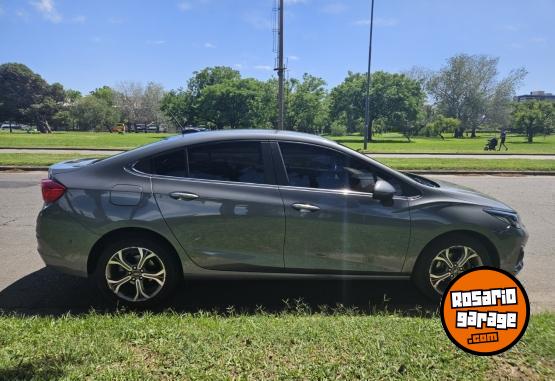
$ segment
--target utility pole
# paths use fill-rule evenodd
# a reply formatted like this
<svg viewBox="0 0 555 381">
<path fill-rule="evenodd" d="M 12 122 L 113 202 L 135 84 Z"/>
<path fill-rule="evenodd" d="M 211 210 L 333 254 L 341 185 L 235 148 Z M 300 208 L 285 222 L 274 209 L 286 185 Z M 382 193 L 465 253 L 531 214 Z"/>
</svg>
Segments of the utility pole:
<svg viewBox="0 0 555 381">
<path fill-rule="evenodd" d="M 372 130 L 369 112 L 369 104 L 371 73 L 372 42 L 373 23 L 374 5 L 374 0 L 371 0 L 370 28 L 369 43 L 369 47 L 368 62 L 366 90 L 365 109 L 365 117 L 364 140 L 364 150 L 366 150 L 368 142 L 372 140 Z"/>
<path fill-rule="evenodd" d="M 279 0 L 278 17 L 279 18 L 278 25 L 278 64 L 275 69 L 278 75 L 278 129 L 283 131 L 284 127 L 284 116 L 285 112 L 284 95 L 284 73 L 285 69 L 284 64 L 284 29 L 283 31 L 284 23 L 284 0 Z"/>
</svg>

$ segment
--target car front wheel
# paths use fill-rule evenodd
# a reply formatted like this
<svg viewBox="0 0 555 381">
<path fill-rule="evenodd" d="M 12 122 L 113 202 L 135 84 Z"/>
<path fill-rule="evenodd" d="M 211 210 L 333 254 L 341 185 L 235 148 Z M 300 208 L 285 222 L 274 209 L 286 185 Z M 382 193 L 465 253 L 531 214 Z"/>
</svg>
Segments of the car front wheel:
<svg viewBox="0 0 555 381">
<path fill-rule="evenodd" d="M 492 264 L 489 254 L 485 246 L 478 240 L 473 237 L 461 234 L 457 234 L 439 239 L 427 247 L 421 255 L 415 266 L 413 273 L 413 280 L 419 289 L 426 295 L 435 300 L 439 299 L 443 294 L 449 284 L 456 276 L 465 271 L 473 268 Z"/>
</svg>

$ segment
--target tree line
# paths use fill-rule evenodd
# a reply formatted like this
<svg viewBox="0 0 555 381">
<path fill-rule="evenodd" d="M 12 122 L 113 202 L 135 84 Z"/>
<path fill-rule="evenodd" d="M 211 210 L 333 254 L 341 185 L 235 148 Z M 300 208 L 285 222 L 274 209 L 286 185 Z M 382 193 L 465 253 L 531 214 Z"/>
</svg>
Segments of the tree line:
<svg viewBox="0 0 555 381">
<path fill-rule="evenodd" d="M 122 82 L 113 87 L 102 86 L 84 96 L 75 90 L 65 89 L 58 83 L 49 84 L 23 64 L 10 63 L 0 65 L 0 121 L 12 121 L 36 125 L 39 130 L 46 132 L 52 129 L 111 130 L 119 121 L 130 125 L 138 123 L 166 123 L 178 128 L 189 125 L 206 127 L 212 129 L 235 128 L 277 128 L 277 81 L 274 77 L 265 81 L 242 77 L 239 71 L 223 66 L 210 67 L 194 72 L 183 88 L 167 91 L 159 84 L 149 82 L 146 86 L 133 82 Z M 467 133 L 473 138 L 480 129 L 497 130 L 505 128 L 526 134 L 530 142 L 535 134 L 550 134 L 555 124 L 555 104 L 545 101 L 512 102 L 514 95 L 527 73 L 522 67 L 501 78 L 498 72 L 498 59 L 486 56 L 460 54 L 449 59 L 441 69 L 435 72 L 421 68 L 415 68 L 403 73 L 391 73 L 380 71 L 372 73 L 369 100 L 369 111 L 373 132 L 380 133 L 394 131 L 402 134 L 409 140 L 416 135 L 437 136 L 443 139 L 446 133 L 461 138 Z M 366 74 L 350 72 L 339 85 L 329 89 L 324 79 L 309 74 L 286 80 L 286 106 L 285 125 L 287 129 L 318 134 L 344 135 L 361 132 L 364 126 L 366 87 Z"/>
</svg>

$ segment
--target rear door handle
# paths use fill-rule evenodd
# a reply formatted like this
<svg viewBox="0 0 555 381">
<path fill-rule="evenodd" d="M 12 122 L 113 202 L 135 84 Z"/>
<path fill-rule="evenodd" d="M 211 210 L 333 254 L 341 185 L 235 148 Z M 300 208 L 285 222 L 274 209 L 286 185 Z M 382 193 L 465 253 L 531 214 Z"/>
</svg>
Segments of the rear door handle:
<svg viewBox="0 0 555 381">
<path fill-rule="evenodd" d="M 193 200 L 199 198 L 199 197 L 197 194 L 185 192 L 173 192 L 169 195 L 173 198 L 177 200 L 188 201 Z"/>
<path fill-rule="evenodd" d="M 291 206 L 295 209 L 302 212 L 315 212 L 320 210 L 321 209 L 317 206 L 309 204 L 301 203 L 296 203 Z"/>
</svg>

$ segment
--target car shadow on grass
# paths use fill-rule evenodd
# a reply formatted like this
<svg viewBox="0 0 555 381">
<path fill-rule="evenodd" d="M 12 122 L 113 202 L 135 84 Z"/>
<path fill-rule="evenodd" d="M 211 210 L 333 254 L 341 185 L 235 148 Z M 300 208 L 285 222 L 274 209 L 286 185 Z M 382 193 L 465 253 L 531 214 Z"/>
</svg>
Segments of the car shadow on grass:
<svg viewBox="0 0 555 381">
<path fill-rule="evenodd" d="M 222 313 L 241 313 L 250 314 L 262 311 L 273 313 L 300 311 L 305 312 L 333 312 L 351 310 L 364 314 L 385 313 L 398 313 L 406 315 L 429 316 L 433 315 L 437 308 L 437 303 L 433 303 L 419 292 L 410 281 L 343 280 L 293 280 L 289 279 L 269 280 L 212 280 L 189 280 L 177 289 L 174 297 L 161 308 L 157 308 L 152 312 L 159 312 L 169 309 L 177 312 L 192 313 L 203 311 Z M 0 292 L 0 309 L 3 313 L 30 316 L 38 316 L 88 313 L 93 310 L 100 312 L 115 312 L 122 307 L 107 304 L 90 280 L 62 274 L 48 268 L 43 268 L 20 279 Z"/>
</svg>

